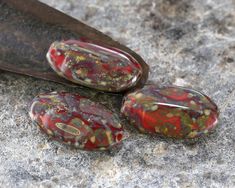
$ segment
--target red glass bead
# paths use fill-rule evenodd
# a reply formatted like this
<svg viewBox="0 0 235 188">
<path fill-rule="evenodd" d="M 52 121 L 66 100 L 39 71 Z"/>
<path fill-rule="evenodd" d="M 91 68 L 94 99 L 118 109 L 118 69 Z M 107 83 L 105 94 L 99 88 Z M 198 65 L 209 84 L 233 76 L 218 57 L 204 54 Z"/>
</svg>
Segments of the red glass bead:
<svg viewBox="0 0 235 188">
<path fill-rule="evenodd" d="M 73 146 L 77 148 L 88 150 L 106 150 L 120 142 L 123 138 L 123 128 L 119 121 L 118 117 L 105 107 L 88 99 L 77 94 L 72 94 L 65 92 L 54 92 L 46 94 L 42 94 L 36 97 L 32 102 L 30 112 L 30 116 L 35 123 L 41 128 L 41 130 L 53 138 L 61 141 L 65 143 Z"/>
<path fill-rule="evenodd" d="M 207 133 L 213 130 L 217 123 L 219 114 L 218 109 L 215 103 L 205 95 L 195 90 L 172 86 L 170 87 L 164 87 L 160 88 L 154 85 L 149 85 L 141 89 L 129 94 L 125 97 L 123 105 L 121 111 L 129 120 L 131 124 L 137 127 L 141 132 L 146 133 L 157 133 L 165 136 L 177 138 L 194 138 Z"/>
<path fill-rule="evenodd" d="M 114 92 L 118 92 L 123 91 L 135 86 L 138 82 L 142 76 L 143 72 L 141 65 L 130 55 L 118 49 L 109 47 L 111 48 L 104 47 L 94 44 L 85 42 L 73 40 L 68 40 L 70 41 L 55 42 L 52 44 L 47 54 L 47 58 L 50 65 L 59 75 L 73 82 L 89 87 L 105 91 Z"/>
</svg>

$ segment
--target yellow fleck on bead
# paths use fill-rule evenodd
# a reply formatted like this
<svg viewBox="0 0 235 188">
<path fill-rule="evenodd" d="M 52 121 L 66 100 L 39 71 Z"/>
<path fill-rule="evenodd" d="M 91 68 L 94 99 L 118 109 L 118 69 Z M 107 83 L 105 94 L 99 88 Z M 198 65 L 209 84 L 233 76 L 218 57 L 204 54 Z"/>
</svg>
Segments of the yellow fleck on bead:
<svg viewBox="0 0 235 188">
<path fill-rule="evenodd" d="M 62 77 L 63 77 L 63 73 L 61 72 L 57 72 L 58 75 Z"/>
<path fill-rule="evenodd" d="M 136 123 L 135 120 L 131 120 L 131 123 L 134 124 Z"/>
<path fill-rule="evenodd" d="M 77 56 L 76 59 L 78 61 L 83 61 L 87 59 L 83 56 Z"/>
<path fill-rule="evenodd" d="M 104 86 L 108 85 L 107 84 L 106 82 L 102 81 L 99 83 Z"/>
<path fill-rule="evenodd" d="M 139 98 L 143 97 L 143 94 L 141 93 L 139 93 L 135 95 L 135 98 L 139 99 Z"/>
<path fill-rule="evenodd" d="M 196 102 L 192 100 L 190 102 L 191 105 L 196 105 Z"/>
<path fill-rule="evenodd" d="M 75 72 L 79 75 L 83 72 L 81 71 L 83 70 L 79 69 Z"/>
<path fill-rule="evenodd" d="M 158 133 L 159 133 L 159 127 L 157 125 L 155 128 L 155 132 Z"/>
<path fill-rule="evenodd" d="M 87 78 L 83 81 L 90 83 L 92 82 L 92 80 L 88 78 Z"/>
<path fill-rule="evenodd" d="M 102 119 L 101 121 L 103 124 L 107 124 L 107 120 Z"/>
<path fill-rule="evenodd" d="M 169 118 L 172 118 L 174 115 L 172 113 L 168 113 L 166 116 Z"/>
<path fill-rule="evenodd" d="M 164 128 L 163 132 L 166 134 L 168 132 L 168 128 Z"/>
<path fill-rule="evenodd" d="M 192 98 L 194 95 L 190 93 L 188 94 L 188 98 Z"/>
<path fill-rule="evenodd" d="M 80 146 L 78 142 L 75 142 L 75 147 L 79 147 Z"/>
<path fill-rule="evenodd" d="M 205 111 L 204 109 L 204 114 L 207 116 L 209 116 L 211 112 L 211 110 L 207 109 Z"/>
<path fill-rule="evenodd" d="M 156 111 L 158 109 L 158 105 L 155 105 L 151 107 L 151 111 Z"/>
<path fill-rule="evenodd" d="M 100 147 L 99 150 L 103 151 L 108 149 L 104 147 Z"/>
<path fill-rule="evenodd" d="M 130 74 L 127 75 L 128 80 L 131 79 L 132 79 L 132 75 Z"/>
<path fill-rule="evenodd" d="M 91 142 L 94 143 L 95 143 L 96 139 L 95 135 L 94 137 L 93 135 L 90 139 Z"/>
<path fill-rule="evenodd" d="M 197 136 L 198 132 L 197 134 L 197 131 L 195 131 L 191 132 L 188 136 L 189 138 L 193 138 Z"/>
<path fill-rule="evenodd" d="M 106 131 L 106 135 L 110 144 L 113 142 L 112 139 L 112 135 L 111 131 Z"/>
<path fill-rule="evenodd" d="M 139 126 L 138 129 L 139 127 L 140 132 L 145 133 L 146 132 L 145 129 Z"/>
<path fill-rule="evenodd" d="M 88 72 L 88 70 L 84 68 L 81 68 L 77 70 L 76 73 L 81 77 L 86 77 Z"/>
<path fill-rule="evenodd" d="M 123 126 L 119 123 L 120 124 L 115 125 L 115 127 L 120 128 Z"/>
</svg>

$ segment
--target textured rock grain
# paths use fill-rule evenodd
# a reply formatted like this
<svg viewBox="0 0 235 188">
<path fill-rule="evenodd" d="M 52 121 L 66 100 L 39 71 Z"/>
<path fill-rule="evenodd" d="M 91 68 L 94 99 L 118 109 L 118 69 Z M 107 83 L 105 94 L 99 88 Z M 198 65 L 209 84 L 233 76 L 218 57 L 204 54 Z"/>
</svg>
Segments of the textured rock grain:
<svg viewBox="0 0 235 188">
<path fill-rule="evenodd" d="M 235 0 L 200 0 L 196 1 L 190 0 L 125 0 L 108 1 L 100 0 L 52 0 L 44 0 L 42 1 L 69 14 L 100 30 L 134 50 L 142 56 L 151 67 L 150 81 L 162 85 L 171 83 L 195 88 L 202 91 L 212 97 L 219 107 L 221 112 L 220 123 L 214 134 L 200 139 L 195 142 L 178 141 L 140 134 L 125 122 L 125 126 L 130 136 L 119 150 L 108 152 L 89 152 L 74 150 L 50 140 L 39 131 L 31 122 L 28 115 L 28 104 L 37 94 L 55 90 L 77 91 L 105 104 L 117 112 L 121 98 L 115 95 L 106 95 L 95 93 L 89 90 L 73 89 L 57 84 L 4 72 L 0 72 L 0 123 L 0 187 L 235 187 L 235 114 Z"/>
</svg>

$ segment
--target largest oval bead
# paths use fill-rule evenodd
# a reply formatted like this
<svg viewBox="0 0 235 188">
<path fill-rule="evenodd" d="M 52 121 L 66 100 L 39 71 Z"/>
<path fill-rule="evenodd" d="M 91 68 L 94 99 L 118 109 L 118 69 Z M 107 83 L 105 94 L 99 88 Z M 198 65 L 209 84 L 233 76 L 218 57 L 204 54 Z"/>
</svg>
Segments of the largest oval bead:
<svg viewBox="0 0 235 188">
<path fill-rule="evenodd" d="M 47 58 L 49 63 L 54 70 L 61 76 L 73 82 L 89 87 L 97 89 L 104 91 L 115 92 L 120 92 L 136 86 L 141 78 L 143 73 L 142 66 L 130 55 L 118 49 L 110 47 L 104 47 L 99 45 L 86 42 L 79 41 L 73 40 L 68 40 L 70 41 L 55 42 L 52 44 L 47 54 Z"/>
<path fill-rule="evenodd" d="M 160 88 L 154 85 L 149 85 L 141 89 L 127 95 L 125 98 L 121 111 L 130 121 L 130 123 L 138 128 L 141 132 L 146 133 L 157 133 L 165 136 L 177 138 L 194 138 L 207 133 L 213 130 L 216 125 L 218 121 L 218 109 L 215 103 L 205 95 L 195 90 L 172 86 L 170 87 L 164 87 Z"/>
<path fill-rule="evenodd" d="M 36 97 L 32 102 L 30 110 L 30 116 L 34 123 L 36 123 L 41 129 L 45 133 L 55 139 L 78 148 L 88 150 L 103 150 L 108 149 L 121 141 L 123 136 L 123 128 L 117 116 L 115 115 L 109 110 L 102 105 L 94 102 L 88 99 L 77 94 L 72 94 L 65 92 L 53 92 L 46 94 L 42 94 Z"/>
</svg>

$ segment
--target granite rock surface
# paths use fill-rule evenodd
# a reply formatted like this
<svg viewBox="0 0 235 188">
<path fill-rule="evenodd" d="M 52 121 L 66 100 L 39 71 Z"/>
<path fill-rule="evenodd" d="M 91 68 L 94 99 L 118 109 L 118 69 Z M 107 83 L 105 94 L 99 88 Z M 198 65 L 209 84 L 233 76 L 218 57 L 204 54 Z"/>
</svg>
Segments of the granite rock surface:
<svg viewBox="0 0 235 188">
<path fill-rule="evenodd" d="M 62 85 L 37 79 L 17 75 L 5 72 L 0 72 L 0 183 L 0 187 L 138 187 L 235 187 L 235 75 L 235 0 L 229 0 L 139 0 L 118 0 L 114 1 L 96 0 L 41 0 L 44 2 L 100 30 L 140 54 L 150 66 L 151 71 L 149 81 L 161 85 L 173 84 L 198 89 L 211 96 L 218 105 L 221 113 L 219 126 L 214 133 L 201 139 L 190 141 L 182 141 L 141 134 L 133 128 L 123 119 L 123 123 L 129 135 L 121 147 L 109 152 L 89 152 L 72 149 L 61 144 L 50 140 L 47 136 L 42 134 L 32 123 L 28 115 L 29 103 L 37 94 L 50 91 L 59 90 L 78 92 L 101 102 L 119 114 L 121 98 L 115 95 L 107 95 L 98 93 L 85 89 L 72 89 Z"/>
</svg>

